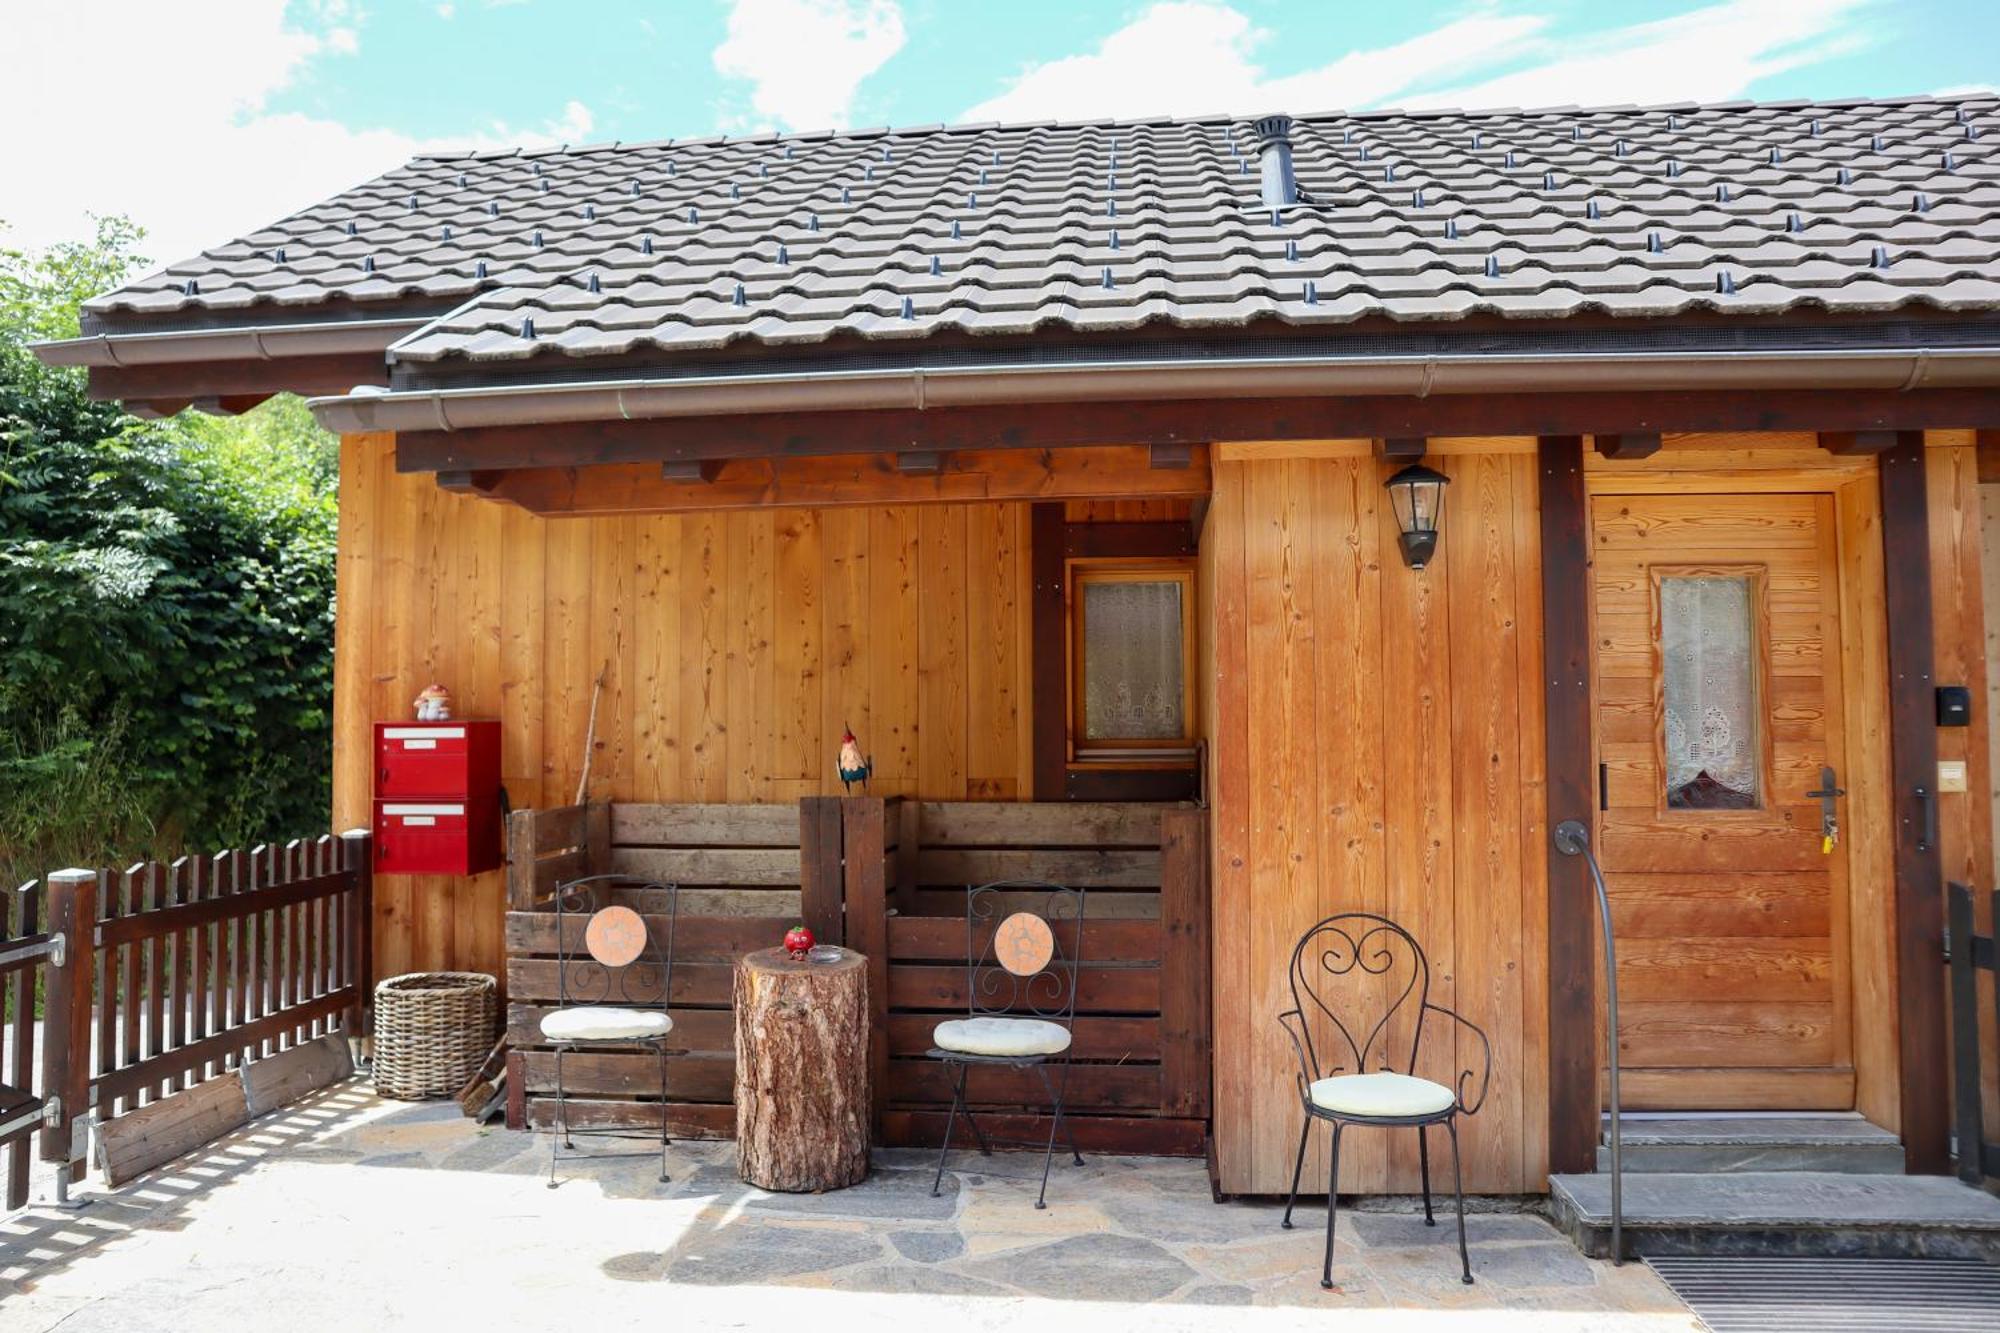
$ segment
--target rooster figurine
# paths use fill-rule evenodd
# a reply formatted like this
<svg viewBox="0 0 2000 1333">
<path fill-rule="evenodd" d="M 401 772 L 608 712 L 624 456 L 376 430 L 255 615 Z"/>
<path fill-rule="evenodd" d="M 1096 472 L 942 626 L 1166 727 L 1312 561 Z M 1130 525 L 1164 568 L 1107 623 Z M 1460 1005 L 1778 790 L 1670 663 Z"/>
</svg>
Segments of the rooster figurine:
<svg viewBox="0 0 2000 1333">
<path fill-rule="evenodd" d="M 859 782 L 867 790 L 867 781 L 872 773 L 872 760 L 863 757 L 851 728 L 844 727 L 844 732 L 837 759 L 837 773 L 843 785 L 844 791 L 850 789 L 852 784 Z"/>
</svg>

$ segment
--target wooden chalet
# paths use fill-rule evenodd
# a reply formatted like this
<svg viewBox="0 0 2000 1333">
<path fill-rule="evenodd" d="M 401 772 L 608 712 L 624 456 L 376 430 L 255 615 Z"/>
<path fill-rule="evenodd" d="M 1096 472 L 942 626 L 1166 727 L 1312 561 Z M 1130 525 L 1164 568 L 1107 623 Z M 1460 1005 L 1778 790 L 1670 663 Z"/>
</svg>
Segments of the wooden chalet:
<svg viewBox="0 0 2000 1333">
<path fill-rule="evenodd" d="M 1464 1130 L 1468 1189 L 1533 1194 L 1553 1172 L 1592 1170 L 1601 1103 L 1596 911 L 1584 863 L 1553 848 L 1556 823 L 1584 820 L 1612 887 L 1627 1109 L 1856 1112 L 1899 1136 L 1911 1171 L 1944 1171 L 1951 1145 L 1942 905 L 1947 880 L 1992 889 L 2000 529 L 2000 100 L 1966 99 L 980 127 L 431 156 L 92 303 L 84 337 L 41 349 L 140 411 L 239 410 L 279 390 L 304 393 L 341 441 L 335 820 L 370 821 L 371 728 L 441 681 L 461 716 L 499 719 L 510 865 L 478 876 L 378 876 L 375 969 L 474 968 L 505 977 L 530 1123 L 546 1080 L 533 1017 L 554 995 L 549 885 L 588 868 L 684 884 L 684 1029 L 700 1048 L 675 1096 L 684 1131 L 729 1132 L 728 960 L 801 916 L 872 957 L 879 1135 L 934 1143 L 949 1087 L 922 1055 L 935 1018 L 963 999 L 963 885 L 1023 873 L 1087 886 L 1092 901 L 1073 1099 L 1085 1148 L 1210 1154 L 1221 1191 L 1282 1193 L 1300 1123 L 1290 1047 L 1277 1023 L 1292 944 L 1321 916 L 1358 908 L 1394 917 L 1429 950 L 1435 994 L 1491 1037 L 1494 1089 Z M 1417 462 L 1446 479 L 1434 553 L 1413 569 L 1390 479 Z M 1363 1192 L 1415 1188 L 1415 1136 L 1360 1136 L 1344 1169 Z M 600 1122 L 627 1115 L 647 1076 L 609 1055 L 572 1069 Z M 833 758 L 847 728 L 874 761 L 867 787 L 844 791 Z M 1034 1124 L 1028 1085 L 986 1094 Z M 1472 1054 L 1430 1042 L 1442 1083 Z"/>
</svg>

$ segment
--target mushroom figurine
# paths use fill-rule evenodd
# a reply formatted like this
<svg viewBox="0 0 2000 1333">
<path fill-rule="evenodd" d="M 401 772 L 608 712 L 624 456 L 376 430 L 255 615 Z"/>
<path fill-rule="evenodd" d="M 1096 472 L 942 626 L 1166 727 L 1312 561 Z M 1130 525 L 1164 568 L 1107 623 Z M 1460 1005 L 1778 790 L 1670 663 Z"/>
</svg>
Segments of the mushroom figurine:
<svg viewBox="0 0 2000 1333">
<path fill-rule="evenodd" d="M 451 717 L 451 697 L 449 691 L 441 684 L 433 683 L 420 692 L 414 701 L 415 719 L 423 722 L 444 721 Z"/>
</svg>

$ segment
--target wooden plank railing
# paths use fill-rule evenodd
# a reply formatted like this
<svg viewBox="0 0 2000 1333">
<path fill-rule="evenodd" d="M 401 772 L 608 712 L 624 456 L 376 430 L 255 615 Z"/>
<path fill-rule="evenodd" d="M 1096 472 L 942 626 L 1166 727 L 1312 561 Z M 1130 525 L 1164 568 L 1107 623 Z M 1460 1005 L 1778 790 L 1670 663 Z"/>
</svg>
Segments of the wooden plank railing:
<svg viewBox="0 0 2000 1333">
<path fill-rule="evenodd" d="M 42 1125 L 49 1106 L 47 1083 L 38 1081 L 36 1004 L 57 956 L 66 945 L 45 925 L 45 887 L 37 880 L 20 887 L 0 902 L 0 1004 L 4 1005 L 6 1022 L 0 1033 L 0 1123 L 0 1170 L 5 1176 L 5 1205 L 9 1210 L 23 1206 L 27 1200 L 30 1167 L 29 1142 Z"/>
<path fill-rule="evenodd" d="M 669 1002 L 676 1042 L 686 1053 L 672 1061 L 669 1083 L 669 1130 L 679 1138 L 733 1134 L 734 1034 L 730 972 L 741 953 L 775 944 L 803 916 L 837 940 L 839 901 L 825 898 L 825 866 L 838 866 L 839 846 L 826 846 L 825 811 L 809 801 L 799 806 L 618 803 L 518 811 L 510 816 L 506 950 L 509 1124 L 516 1128 L 549 1124 L 554 1102 L 554 1057 L 538 1026 L 560 997 L 557 923 L 551 901 L 555 884 L 590 874 L 616 873 L 628 880 L 600 897 L 600 905 L 621 904 L 637 909 L 659 946 L 666 944 L 664 902 L 642 886 L 648 881 L 677 884 L 681 894 L 675 935 L 674 993 Z M 657 1067 L 651 1054 L 636 1048 L 565 1056 L 564 1097 L 572 1125 L 658 1127 Z M 580 916 L 566 920 L 566 952 L 580 956 L 585 920 Z M 631 993 L 635 1003 L 657 1002 L 657 993 Z"/>
<path fill-rule="evenodd" d="M 1948 887 L 1947 953 L 1952 1029 L 1957 1174 L 1966 1182 L 1978 1186 L 1985 1179 L 2000 1179 L 2000 1144 L 1987 1139 L 1983 1095 L 1982 1060 L 1991 1061 L 2000 1049 L 2000 891 L 1989 895 L 1989 917 L 1994 929 L 1983 936 L 1976 931 L 1974 896 L 1967 886 L 1952 882 Z M 1982 1013 L 1991 1005 L 1991 1039 L 1982 1036 Z M 1979 975 L 1983 970 L 1990 979 L 1982 988 Z"/>
<path fill-rule="evenodd" d="M 0 1104 L 28 1097 L 53 1105 L 41 1121 L 41 1158 L 59 1164 L 64 1183 L 81 1179 L 86 1164 L 79 1127 L 111 1119 L 342 1027 L 356 1037 L 366 1032 L 371 970 L 372 876 L 368 833 L 357 833 L 113 870 L 66 870 L 17 892 L 11 937 L 0 944 L 0 981 L 10 982 L 12 1050 L 0 1083 Z M 25 1188 L 25 1141 L 8 1141 L 8 1197 L 16 1207 Z M 27 1085 L 34 1062 L 35 974 L 44 993 L 39 1093 Z M 57 939 L 61 950 L 29 958 L 36 942 Z"/>
<path fill-rule="evenodd" d="M 1189 807 L 1150 805 L 939 803 L 864 797 L 807 797 L 795 806 L 602 805 L 516 812 L 510 819 L 508 958 L 511 1126 L 547 1126 L 553 1110 L 553 1061 L 538 1025 L 558 996 L 556 924 L 548 902 L 555 883 L 599 872 L 631 877 L 604 899 L 634 906 L 663 943 L 664 921 L 638 884 L 650 878 L 682 885 L 671 1013 L 689 1052 L 670 1069 L 669 1122 L 676 1136 L 732 1134 L 733 1042 L 729 969 L 743 952 L 776 944 L 789 924 L 803 918 L 822 942 L 843 943 L 867 955 L 873 1022 L 870 1061 L 876 1140 L 891 1144 L 936 1142 L 949 1094 L 941 1067 L 925 1057 L 935 1023 L 965 1008 L 965 887 L 1002 878 L 1044 878 L 1090 891 L 1070 1102 L 1080 1145 L 1101 1150 L 1198 1154 L 1203 1150 L 1210 1096 L 1206 813 Z M 657 1066 L 637 1051 L 565 1057 L 565 1091 L 573 1124 L 628 1127 L 657 1126 Z M 986 1070 L 975 1098 L 1009 1139 L 1047 1131 L 1040 1087 L 1031 1074 Z M 569 923 L 571 949 L 580 947 L 581 919 Z"/>
</svg>

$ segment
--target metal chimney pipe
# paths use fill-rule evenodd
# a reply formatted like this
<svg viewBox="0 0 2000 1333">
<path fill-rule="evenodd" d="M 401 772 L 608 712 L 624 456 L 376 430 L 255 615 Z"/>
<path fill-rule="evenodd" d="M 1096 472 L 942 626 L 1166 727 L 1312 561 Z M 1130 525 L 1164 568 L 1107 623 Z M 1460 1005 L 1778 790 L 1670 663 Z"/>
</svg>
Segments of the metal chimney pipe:
<svg viewBox="0 0 2000 1333">
<path fill-rule="evenodd" d="M 1293 168 L 1290 134 L 1292 119 L 1284 115 L 1272 115 L 1259 118 L 1252 123 L 1257 136 L 1261 170 L 1261 194 L 1263 205 L 1274 207 L 1293 204 L 1298 201 L 1298 190 Z"/>
</svg>

